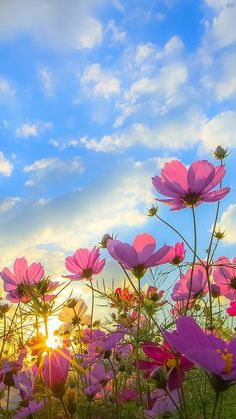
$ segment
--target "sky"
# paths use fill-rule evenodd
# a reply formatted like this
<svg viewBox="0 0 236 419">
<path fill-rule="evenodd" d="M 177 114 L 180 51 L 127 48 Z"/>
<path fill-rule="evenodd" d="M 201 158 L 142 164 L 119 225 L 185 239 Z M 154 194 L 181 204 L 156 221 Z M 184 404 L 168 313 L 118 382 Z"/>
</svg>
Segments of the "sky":
<svg viewBox="0 0 236 419">
<path fill-rule="evenodd" d="M 16 257 L 25 256 L 29 262 L 41 261 L 45 266 L 46 271 L 56 278 L 65 273 L 64 259 L 80 247 L 92 247 L 99 242 L 104 233 L 117 234 L 120 240 L 131 242 L 137 233 L 148 232 L 156 237 L 158 246 L 174 243 L 179 239 L 154 219 L 146 216 L 147 210 L 155 201 L 157 194 L 151 184 L 151 176 L 158 175 L 165 162 L 176 158 L 189 166 L 194 160 L 207 159 L 218 165 L 211 152 L 220 144 L 230 149 L 231 153 L 227 160 L 227 173 L 223 185 L 231 187 L 231 193 L 222 202 L 219 222 L 227 229 L 227 235 L 220 249 L 221 254 L 235 257 L 236 229 L 236 192 L 235 188 L 236 136 L 236 0 L 40 0 L 1 0 L 0 5 L 0 251 L 0 269 L 11 265 Z M 215 204 L 205 204 L 197 209 L 199 249 L 204 255 L 215 210 Z M 159 204 L 159 214 L 185 233 L 188 240 L 192 240 L 191 213 L 188 209 L 170 214 L 169 207 Z M 109 261 L 102 276 L 112 278 L 113 265 Z"/>
</svg>

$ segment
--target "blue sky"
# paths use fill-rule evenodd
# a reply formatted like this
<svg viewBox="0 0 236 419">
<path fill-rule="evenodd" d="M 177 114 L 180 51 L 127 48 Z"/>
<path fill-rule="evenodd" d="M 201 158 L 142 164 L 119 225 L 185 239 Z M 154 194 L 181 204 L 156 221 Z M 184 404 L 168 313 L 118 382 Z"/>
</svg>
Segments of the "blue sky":
<svg viewBox="0 0 236 419">
<path fill-rule="evenodd" d="M 219 144 L 233 150 L 228 158 L 225 185 L 231 186 L 232 192 L 222 203 L 220 220 L 228 232 L 222 251 L 233 257 L 236 232 L 235 155 L 236 139 L 236 0 L 230 0 L 128 0 L 40 0 L 3 0 L 0 6 L 0 218 L 1 269 L 23 254 L 31 261 L 42 260 L 47 270 L 57 277 L 63 271 L 65 255 L 71 254 L 79 247 L 93 247 L 105 232 L 119 234 L 120 240 L 131 241 L 137 233 L 147 231 L 155 235 L 160 245 L 167 243 L 174 244 L 177 239 L 155 220 L 145 217 L 146 209 L 154 203 L 155 193 L 149 178 L 159 173 L 165 161 L 175 158 L 189 165 L 195 159 L 212 159 L 210 152 Z M 215 204 L 206 204 L 197 210 L 201 250 L 207 249 L 207 239 Z M 191 235 L 188 223 L 191 214 L 188 210 L 170 214 L 169 208 L 160 205 L 160 214 Z"/>
</svg>

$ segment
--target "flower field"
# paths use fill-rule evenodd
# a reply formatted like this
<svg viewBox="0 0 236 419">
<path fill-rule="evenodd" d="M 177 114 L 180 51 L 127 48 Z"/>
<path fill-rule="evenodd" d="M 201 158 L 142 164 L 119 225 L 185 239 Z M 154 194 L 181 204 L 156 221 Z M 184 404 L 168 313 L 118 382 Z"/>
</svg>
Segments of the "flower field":
<svg viewBox="0 0 236 419">
<path fill-rule="evenodd" d="M 180 418 L 185 419 L 236 418 L 236 343 L 234 319 L 236 315 L 236 257 L 231 260 L 222 250 L 221 243 L 227 233 L 218 226 L 221 200 L 230 193 L 230 189 L 224 182 L 228 152 L 219 145 L 212 155 L 212 161 L 202 160 L 195 161 L 188 167 L 176 160 L 166 163 L 160 173 L 152 177 L 153 194 L 161 206 L 169 205 L 171 211 L 183 211 L 191 214 L 192 224 L 188 228 L 193 232 L 191 241 L 187 240 L 180 226 L 171 224 L 160 216 L 158 207 L 153 205 L 146 214 L 155 222 L 161 223 L 177 237 L 175 243 L 164 244 L 163 240 L 145 232 L 134 237 L 131 244 L 122 241 L 122 237 L 105 233 L 100 242 L 91 249 L 83 248 L 75 249 L 74 254 L 65 257 L 66 274 L 58 281 L 53 280 L 41 262 L 29 262 L 26 255 L 16 259 L 12 266 L 1 267 L 0 332 L 0 417 L 8 419 L 32 418 L 63 419 Z M 197 214 L 199 206 L 211 206 L 212 217 L 209 221 L 208 243 L 205 254 L 198 253 L 198 229 Z M 116 281 L 115 274 L 112 286 L 106 284 L 106 278 L 97 280 L 105 271 L 107 259 L 114 261 L 123 276 L 122 283 Z M 72 288 L 73 283 L 86 285 L 92 298 L 89 307 L 79 293 Z M 103 319 L 97 313 L 97 301 L 105 307 Z M 51 327 L 55 318 L 58 322 L 57 328 Z M 177 278 L 171 287 L 169 280 L 173 277 Z M 221 256 L 215 256 L 221 250 Z"/>
</svg>

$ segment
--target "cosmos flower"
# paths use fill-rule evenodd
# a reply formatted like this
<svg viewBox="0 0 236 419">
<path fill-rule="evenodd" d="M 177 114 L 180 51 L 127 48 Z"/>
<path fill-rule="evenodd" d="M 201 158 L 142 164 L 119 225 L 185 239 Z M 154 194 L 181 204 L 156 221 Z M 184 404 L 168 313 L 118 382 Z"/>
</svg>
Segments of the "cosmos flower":
<svg viewBox="0 0 236 419">
<path fill-rule="evenodd" d="M 61 398 L 64 393 L 65 387 L 70 366 L 71 355 L 68 349 L 64 348 L 60 349 L 59 348 L 52 350 L 49 354 L 44 357 L 41 373 L 43 381 L 46 386 L 51 389 L 51 390 L 55 396 Z"/>
<path fill-rule="evenodd" d="M 165 342 L 160 346 L 153 342 L 144 342 L 141 346 L 144 352 L 153 361 L 140 360 L 138 361 L 140 369 L 146 370 L 150 377 L 163 366 L 166 368 L 166 373 L 167 377 L 168 387 L 171 391 L 179 387 L 184 379 L 185 372 L 189 370 L 193 367 L 193 363 L 188 360 L 184 356 L 180 355 L 178 357 L 174 354 L 169 345 Z"/>
<path fill-rule="evenodd" d="M 165 245 L 155 252 L 156 245 L 156 241 L 154 237 L 146 233 L 136 236 L 132 246 L 127 243 L 124 243 L 118 240 L 108 240 L 107 249 L 111 256 L 121 264 L 126 269 L 131 270 L 134 275 L 138 278 L 141 278 L 145 273 L 148 268 L 160 265 L 169 262 L 174 258 L 174 251 L 173 247 Z"/>
<path fill-rule="evenodd" d="M 203 266 L 195 265 L 193 271 L 193 277 L 192 274 L 192 268 L 189 268 L 186 274 L 181 274 L 179 279 L 174 286 L 173 291 L 171 295 L 172 300 L 177 301 L 183 300 L 187 300 L 189 295 L 190 285 L 191 284 L 190 300 L 194 300 L 205 295 L 208 291 L 206 270 Z M 192 285 L 191 282 L 191 275 L 192 277 Z"/>
<path fill-rule="evenodd" d="M 85 302 L 81 299 L 79 299 L 76 304 L 73 308 L 66 306 L 63 308 L 62 312 L 58 315 L 58 319 L 63 322 L 66 322 L 61 326 L 63 326 L 63 330 L 67 330 L 69 331 L 76 325 L 86 325 L 91 323 L 91 316 L 85 314 L 88 308 Z"/>
<path fill-rule="evenodd" d="M 171 332 L 167 330 L 164 331 L 165 338 L 173 349 L 182 354 L 191 361 L 197 364 L 209 373 L 211 374 L 212 383 L 215 389 L 222 391 L 226 390 L 228 386 L 236 382 L 236 338 L 228 342 L 210 334 L 206 334 L 195 321 L 194 318 L 183 316 L 176 321 L 177 330 Z"/>
<path fill-rule="evenodd" d="M 169 393 L 171 397 L 171 399 L 164 390 L 158 389 L 152 392 L 150 396 L 149 405 L 149 410 L 145 410 L 144 413 L 146 419 L 149 419 L 159 417 L 159 415 L 163 415 L 167 413 L 169 413 L 175 410 L 177 404 L 177 407 L 180 403 L 179 396 L 177 389 Z"/>
<path fill-rule="evenodd" d="M 4 283 L 4 291 L 8 292 L 7 297 L 10 301 L 14 302 L 18 302 L 20 301 L 26 303 L 31 301 L 30 290 L 41 281 L 44 276 L 44 269 L 41 263 L 32 263 L 29 267 L 25 257 L 21 257 L 16 259 L 14 263 L 13 270 L 13 274 L 6 266 L 1 273 L 2 278 Z"/>
<path fill-rule="evenodd" d="M 230 317 L 231 316 L 236 316 L 236 301 L 231 301 L 230 303 L 230 307 L 226 308 L 228 309 L 226 310 Z"/>
<path fill-rule="evenodd" d="M 43 400 L 38 403 L 34 400 L 31 400 L 27 403 L 29 404 L 25 407 L 22 407 L 21 409 L 17 411 L 14 417 L 14 419 L 18 419 L 30 417 L 33 417 L 33 415 L 43 409 L 44 405 L 44 401 Z"/>
<path fill-rule="evenodd" d="M 157 191 L 163 195 L 170 197 L 167 199 L 161 199 L 157 198 L 157 200 L 171 206 L 171 210 L 179 210 L 188 207 L 196 207 L 203 202 L 213 202 L 218 201 L 226 196 L 230 190 L 230 187 L 225 187 L 212 191 L 222 180 L 225 175 L 225 170 L 224 166 L 217 166 L 217 167 L 205 160 L 197 161 L 191 164 L 192 165 L 188 168 L 181 162 L 177 160 L 174 160 L 169 163 L 165 163 L 164 167 L 161 172 L 161 175 L 152 177 L 152 182 Z"/>
<path fill-rule="evenodd" d="M 183 261 L 185 257 L 186 251 L 184 247 L 184 243 L 182 242 L 178 242 L 175 244 L 174 251 L 175 249 L 175 254 L 174 258 L 169 262 L 174 265 L 178 265 L 183 262 Z"/>
<path fill-rule="evenodd" d="M 220 294 L 230 300 L 236 300 L 236 257 L 232 259 L 232 263 L 227 257 L 219 257 L 215 263 L 216 268 L 215 269 L 213 273 L 214 282 L 217 284 L 220 289 Z"/>
<path fill-rule="evenodd" d="M 99 274 L 102 270 L 105 264 L 105 259 L 100 260 L 100 253 L 98 248 L 94 246 L 92 250 L 85 248 L 78 249 L 73 255 L 66 258 L 65 265 L 67 270 L 73 274 L 64 276 L 73 280 L 83 280 L 81 279 L 91 280 L 93 275 Z"/>
</svg>

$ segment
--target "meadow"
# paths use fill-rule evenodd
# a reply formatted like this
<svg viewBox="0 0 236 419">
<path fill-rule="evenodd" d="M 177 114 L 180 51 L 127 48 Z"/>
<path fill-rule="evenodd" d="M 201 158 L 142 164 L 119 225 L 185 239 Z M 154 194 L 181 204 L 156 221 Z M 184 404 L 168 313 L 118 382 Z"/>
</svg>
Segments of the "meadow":
<svg viewBox="0 0 236 419">
<path fill-rule="evenodd" d="M 176 242 L 162 245 L 160 236 L 157 245 L 155 237 L 145 232 L 134 237 L 132 243 L 124 243 L 121 237 L 106 233 L 94 248 L 79 248 L 65 258 L 66 275 L 62 276 L 61 281 L 56 281 L 46 272 L 42 262 L 29 262 L 26 255 L 16 259 L 12 266 L 4 266 L 1 273 L 2 291 L 0 302 L 0 413 L 1 418 L 60 419 L 66 418 L 77 419 L 179 418 L 184 419 L 232 418 L 236 416 L 236 345 L 234 317 L 236 313 L 236 257 L 231 260 L 225 255 L 214 257 L 226 234 L 218 224 L 221 200 L 230 193 L 230 188 L 224 184 L 228 151 L 219 145 L 209 159 L 194 161 L 188 168 L 179 160 L 168 161 L 158 175 L 152 177 L 153 190 L 158 204 L 148 209 L 147 216 L 162 223 L 176 235 Z M 193 236 L 191 242 L 186 239 L 181 227 L 173 226 L 159 215 L 158 205 L 169 205 L 171 211 L 191 212 Z M 209 222 L 208 246 L 205 254 L 198 254 L 198 229 L 196 214 L 200 206 L 212 206 L 212 218 Z M 106 285 L 106 279 L 97 281 L 95 276 L 102 273 L 107 257 L 118 263 L 123 276 L 123 284 L 117 284 L 115 278 L 112 286 Z M 91 307 L 73 291 L 71 285 L 76 282 L 87 285 L 91 294 Z M 95 299 L 104 305 L 107 314 L 102 320 L 97 317 Z M 173 272 L 178 278 L 171 289 L 168 285 Z M 53 328 L 53 319 L 58 319 L 61 323 L 57 329 Z M 148 286 L 143 286 L 143 278 L 148 282 Z"/>
</svg>

